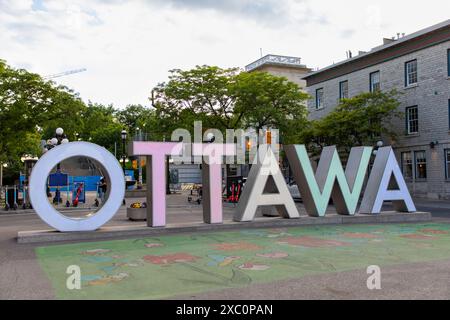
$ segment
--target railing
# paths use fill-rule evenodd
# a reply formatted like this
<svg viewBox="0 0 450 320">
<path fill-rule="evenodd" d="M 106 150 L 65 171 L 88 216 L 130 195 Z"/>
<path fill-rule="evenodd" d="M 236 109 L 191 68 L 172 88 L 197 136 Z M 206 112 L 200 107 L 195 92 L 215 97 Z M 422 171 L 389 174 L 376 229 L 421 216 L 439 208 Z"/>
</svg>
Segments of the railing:
<svg viewBox="0 0 450 320">
<path fill-rule="evenodd" d="M 251 71 L 261 66 L 261 65 L 269 63 L 270 64 L 286 65 L 291 66 L 302 66 L 301 62 L 301 58 L 297 57 L 293 57 L 276 55 L 266 55 L 260 59 L 246 66 L 245 69 L 247 71 Z"/>
</svg>

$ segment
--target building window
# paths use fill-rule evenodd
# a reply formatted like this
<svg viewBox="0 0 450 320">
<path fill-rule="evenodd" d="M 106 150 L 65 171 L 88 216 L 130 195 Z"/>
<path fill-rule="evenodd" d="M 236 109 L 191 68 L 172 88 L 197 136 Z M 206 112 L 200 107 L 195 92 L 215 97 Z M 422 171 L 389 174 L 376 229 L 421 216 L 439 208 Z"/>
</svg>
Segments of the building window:
<svg viewBox="0 0 450 320">
<path fill-rule="evenodd" d="M 407 134 L 417 134 L 419 131 L 418 110 L 418 106 L 413 106 L 411 107 L 407 107 L 406 110 L 406 128 Z"/>
<path fill-rule="evenodd" d="M 342 101 L 342 99 L 347 99 L 349 97 L 348 94 L 348 81 L 343 81 L 339 83 L 339 97 Z"/>
<path fill-rule="evenodd" d="M 413 175 L 413 167 L 412 156 L 411 152 L 402 152 L 401 155 L 402 172 L 405 179 L 412 179 Z"/>
<path fill-rule="evenodd" d="M 380 90 L 380 72 L 378 71 L 370 74 L 370 92 L 374 92 Z"/>
<path fill-rule="evenodd" d="M 319 109 L 323 107 L 323 99 L 324 93 L 323 88 L 321 88 L 316 90 L 316 109 Z"/>
<path fill-rule="evenodd" d="M 411 60 L 413 61 L 406 62 L 405 65 L 405 87 L 410 86 L 417 83 L 418 81 L 417 62 L 417 60 Z"/>
<path fill-rule="evenodd" d="M 449 78 L 450 76 L 450 49 L 448 49 L 447 52 L 447 59 L 448 73 Z"/>
<path fill-rule="evenodd" d="M 450 180 L 450 149 L 445 149 L 445 169 L 446 179 Z"/>
<path fill-rule="evenodd" d="M 426 156 L 426 152 L 424 151 L 416 151 L 415 153 L 414 151 L 415 165 L 415 178 L 418 179 L 426 179 L 427 177 L 427 169 Z"/>
</svg>

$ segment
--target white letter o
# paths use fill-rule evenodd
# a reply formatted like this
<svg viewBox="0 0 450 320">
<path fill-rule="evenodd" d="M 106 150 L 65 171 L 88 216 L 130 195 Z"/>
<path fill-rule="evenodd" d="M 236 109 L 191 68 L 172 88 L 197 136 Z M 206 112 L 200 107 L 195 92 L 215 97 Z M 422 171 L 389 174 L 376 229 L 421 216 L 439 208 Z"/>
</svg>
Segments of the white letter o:
<svg viewBox="0 0 450 320">
<path fill-rule="evenodd" d="M 117 159 L 106 149 L 95 144 L 84 142 L 73 142 L 71 143 L 59 145 L 43 155 L 33 168 L 29 184 L 29 194 L 32 205 L 37 214 L 50 226 L 60 231 L 70 232 L 73 231 L 93 231 L 99 228 L 111 219 L 121 207 L 125 191 L 125 180 L 123 172 Z M 108 199 L 100 209 L 93 215 L 86 218 L 72 218 L 64 216 L 51 205 L 47 198 L 46 189 L 48 175 L 56 165 L 66 159 L 78 156 L 87 157 L 96 160 L 104 167 L 109 178 L 109 195 Z"/>
</svg>

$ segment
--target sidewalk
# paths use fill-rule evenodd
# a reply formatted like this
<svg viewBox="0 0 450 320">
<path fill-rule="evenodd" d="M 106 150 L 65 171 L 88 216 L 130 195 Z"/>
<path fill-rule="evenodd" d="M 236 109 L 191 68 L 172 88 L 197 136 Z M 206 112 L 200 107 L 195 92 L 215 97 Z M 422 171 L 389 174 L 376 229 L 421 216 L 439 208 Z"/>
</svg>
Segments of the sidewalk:
<svg viewBox="0 0 450 320">
<path fill-rule="evenodd" d="M 202 210 L 202 204 L 193 203 L 188 202 L 189 191 L 184 191 L 179 193 L 173 194 L 167 196 L 167 208 L 178 209 L 195 209 Z M 413 200 L 418 208 L 420 207 L 442 209 L 449 209 L 449 215 L 450 213 L 450 200 L 440 200 L 417 198 Z M 57 209 L 58 211 L 65 212 L 75 212 L 92 211 L 98 209 L 92 205 L 95 201 L 95 197 L 91 197 L 91 201 L 87 200 L 86 204 L 81 204 L 77 207 L 70 207 L 68 208 L 64 206 L 65 200 L 64 198 L 62 203 Z M 31 214 L 36 212 L 32 209 L 26 209 L 24 210 L 20 208 L 16 210 L 11 210 L 7 211 L 0 207 L 0 215 Z M 126 198 L 126 207 L 129 207 L 132 203 L 139 202 L 147 202 L 146 198 Z M 237 204 L 223 202 L 223 208 L 235 208 Z M 388 202 L 385 207 L 391 207 Z M 121 208 L 125 210 L 125 207 Z"/>
<path fill-rule="evenodd" d="M 201 210 L 202 206 L 200 203 L 200 205 L 195 202 L 188 202 L 189 191 L 184 191 L 179 193 L 173 194 L 167 196 L 167 208 L 180 209 L 197 209 Z M 93 197 L 90 202 L 88 199 L 85 204 L 81 204 L 77 207 L 65 207 L 65 198 L 63 198 L 63 202 L 57 208 L 58 211 L 65 212 L 85 212 L 97 210 L 98 208 L 92 205 L 96 199 Z M 0 215 L 4 215 L 31 214 L 36 212 L 32 209 L 23 209 L 11 210 L 7 211 L 0 207 Z M 121 210 L 129 207 L 132 203 L 139 202 L 145 202 L 148 200 L 145 198 L 126 198 L 126 207 L 122 206 Z M 223 208 L 234 208 L 236 204 L 223 202 Z"/>
<path fill-rule="evenodd" d="M 434 199 L 428 199 L 420 198 L 416 198 L 415 197 L 414 202 L 416 205 L 417 206 L 433 208 L 446 209 L 450 209 L 450 200 L 444 200 L 438 199 L 440 200 Z"/>
</svg>

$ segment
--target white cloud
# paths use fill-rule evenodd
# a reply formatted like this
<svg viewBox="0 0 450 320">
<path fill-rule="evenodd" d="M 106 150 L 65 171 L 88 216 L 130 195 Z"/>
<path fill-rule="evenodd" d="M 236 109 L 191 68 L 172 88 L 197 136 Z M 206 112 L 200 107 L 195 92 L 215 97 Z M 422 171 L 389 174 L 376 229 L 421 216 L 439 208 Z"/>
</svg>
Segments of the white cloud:
<svg viewBox="0 0 450 320">
<path fill-rule="evenodd" d="M 33 3 L 33 0 L 4 0 L 0 1 L 0 9 L 3 11 L 8 11 L 13 13 L 16 12 L 22 12 L 26 11 L 30 9 Z"/>
<path fill-rule="evenodd" d="M 381 0 L 376 3 L 367 1 L 350 0 L 343 2 L 327 0 L 262 0 L 256 1 L 168 0 L 129 0 L 0 0 L 0 58 L 17 67 L 24 67 L 44 75 L 84 67 L 88 68 L 88 72 L 56 79 L 81 93 L 82 99 L 105 103 L 113 103 L 119 107 L 132 103 L 149 104 L 147 99 L 153 86 L 167 79 L 168 70 L 175 68 L 189 68 L 199 64 L 213 64 L 225 67 L 237 66 L 242 67 L 259 57 L 259 48 L 263 48 L 264 53 L 284 54 L 302 57 L 305 64 L 312 67 L 324 66 L 343 59 L 347 50 L 367 50 L 380 44 L 382 36 L 393 36 L 398 32 L 410 33 L 447 19 L 450 7 L 446 0 L 431 0 L 421 5 L 411 5 L 410 1 L 395 1 Z"/>
</svg>

